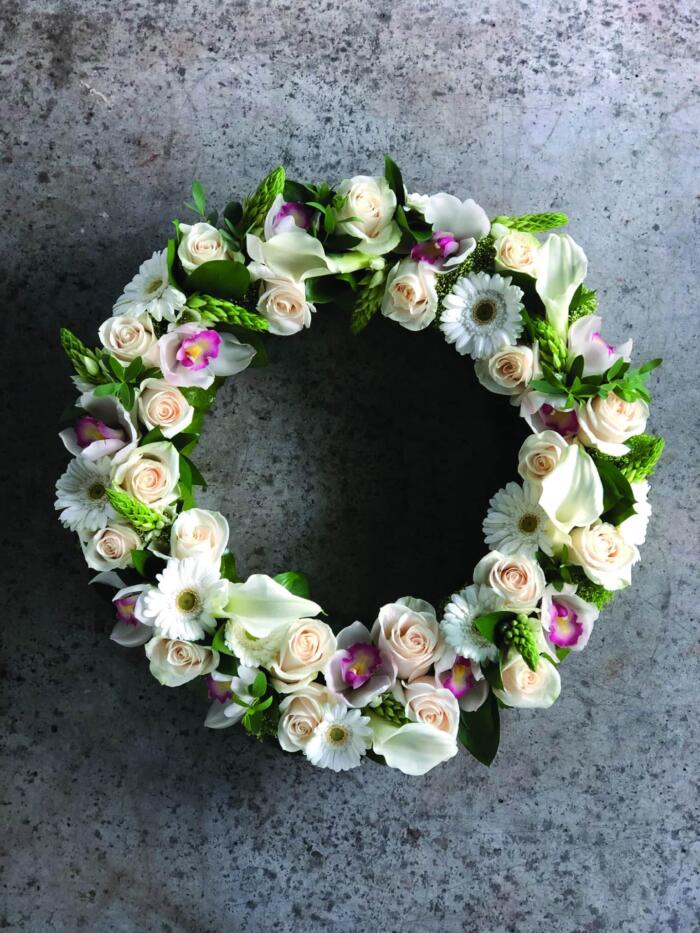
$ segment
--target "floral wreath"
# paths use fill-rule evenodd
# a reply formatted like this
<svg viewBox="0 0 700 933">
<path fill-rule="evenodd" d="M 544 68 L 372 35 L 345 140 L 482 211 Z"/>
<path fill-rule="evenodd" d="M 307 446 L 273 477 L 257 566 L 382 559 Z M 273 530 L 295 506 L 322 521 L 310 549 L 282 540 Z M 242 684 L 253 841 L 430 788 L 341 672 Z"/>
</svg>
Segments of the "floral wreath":
<svg viewBox="0 0 700 933">
<path fill-rule="evenodd" d="M 595 292 L 586 287 L 587 256 L 567 233 L 535 234 L 564 227 L 567 217 L 557 212 L 490 218 L 477 203 L 447 194 L 408 194 L 397 165 L 387 156 L 384 176 L 356 176 L 335 186 L 289 181 L 281 167 L 272 172 L 245 203 L 229 202 L 221 216 L 208 209 L 201 183 L 192 186 L 193 225 L 176 221 L 166 248 L 143 263 L 99 329 L 100 348 L 92 350 L 65 328 L 60 335 L 81 396 L 66 414 L 61 439 L 74 458 L 56 485 L 61 522 L 76 533 L 95 582 L 105 584 L 118 619 L 110 637 L 122 646 L 144 646 L 151 672 L 166 687 L 203 683 L 212 703 L 204 725 L 218 729 L 238 723 L 257 738 L 276 737 L 285 752 L 301 751 L 312 764 L 338 771 L 358 766 L 366 755 L 409 774 L 422 774 L 456 754 L 460 744 L 486 765 L 498 750 L 501 708 L 548 708 L 560 694 L 559 665 L 569 653 L 585 648 L 602 607 L 629 582 L 649 520 L 648 479 L 664 447 L 663 439 L 644 433 L 649 410 L 648 376 L 661 360 L 630 368 L 631 341 L 614 348 L 603 339 Z M 196 507 L 192 488 L 206 484 L 190 457 L 223 378 L 266 363 L 264 335 L 291 336 L 310 326 L 318 307 L 329 302 L 350 310 L 352 331 L 358 334 L 378 312 L 414 333 L 435 326 L 459 354 L 473 357 L 477 377 L 488 390 L 509 397 L 533 431 L 519 450 L 519 477 L 493 496 L 483 527 L 488 552 L 473 570 L 473 581 L 451 595 L 439 610 L 419 598 L 404 597 L 380 608 L 371 628 L 358 621 L 335 634 L 299 572 L 239 577 L 224 515 Z"/>
</svg>

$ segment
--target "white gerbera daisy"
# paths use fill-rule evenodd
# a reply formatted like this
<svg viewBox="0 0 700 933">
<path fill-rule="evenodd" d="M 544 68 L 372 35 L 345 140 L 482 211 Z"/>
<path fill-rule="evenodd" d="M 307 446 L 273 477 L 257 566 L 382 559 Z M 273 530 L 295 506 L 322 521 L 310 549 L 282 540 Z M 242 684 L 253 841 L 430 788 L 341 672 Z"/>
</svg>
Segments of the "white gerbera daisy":
<svg viewBox="0 0 700 933">
<path fill-rule="evenodd" d="M 537 490 L 527 485 L 523 486 L 511 481 L 491 498 L 489 510 L 483 524 L 485 539 L 490 548 L 506 555 L 523 554 L 534 557 L 539 547 L 547 553 L 551 553 L 554 529 L 546 514 L 538 502 Z"/>
<path fill-rule="evenodd" d="M 440 327 L 448 343 L 454 343 L 460 355 L 470 354 L 473 359 L 486 359 L 505 346 L 515 344 L 524 327 L 520 315 L 522 291 L 519 287 L 511 285 L 511 277 L 498 275 L 491 276 L 480 271 L 458 279 L 451 292 L 444 298 L 444 308 L 440 321 Z"/>
<path fill-rule="evenodd" d="M 147 312 L 155 321 L 167 320 L 175 323 L 186 301 L 186 296 L 178 289 L 170 284 L 167 263 L 167 250 L 154 253 L 152 257 L 141 264 L 139 271 L 125 288 L 122 295 L 116 301 L 113 308 L 114 315 L 119 316 L 135 317 Z"/>
<path fill-rule="evenodd" d="M 304 748 L 304 752 L 309 761 L 318 767 L 329 768 L 337 772 L 350 769 L 359 765 L 362 757 L 371 743 L 372 734 L 369 725 L 369 717 L 363 716 L 360 709 L 353 709 L 341 704 L 324 707 L 324 715 Z"/>
<path fill-rule="evenodd" d="M 71 530 L 79 532 L 94 532 L 103 528 L 117 515 L 106 496 L 106 490 L 110 485 L 111 462 L 109 456 L 93 462 L 79 455 L 70 462 L 66 471 L 56 483 L 56 492 L 55 509 L 61 510 L 60 521 Z"/>
<path fill-rule="evenodd" d="M 158 586 L 148 586 L 138 599 L 136 614 L 139 620 L 154 627 L 161 636 L 173 639 L 198 640 L 216 627 L 216 618 L 228 599 L 228 582 L 220 578 L 218 569 L 205 559 L 189 558 L 181 560 L 170 559 L 162 572 L 157 575 Z"/>
<path fill-rule="evenodd" d="M 498 648 L 486 639 L 473 624 L 475 618 L 503 608 L 503 603 L 499 596 L 488 586 L 473 584 L 450 596 L 450 602 L 446 605 L 441 623 L 441 629 L 447 643 L 462 657 L 482 663 L 486 661 L 495 661 L 498 657 Z"/>
<path fill-rule="evenodd" d="M 231 619 L 227 622 L 224 634 L 224 639 L 227 646 L 235 654 L 242 664 L 251 667 L 268 667 L 276 658 L 288 626 L 284 625 L 279 626 L 272 634 L 264 637 L 256 637 L 250 634 L 240 622 Z"/>
</svg>

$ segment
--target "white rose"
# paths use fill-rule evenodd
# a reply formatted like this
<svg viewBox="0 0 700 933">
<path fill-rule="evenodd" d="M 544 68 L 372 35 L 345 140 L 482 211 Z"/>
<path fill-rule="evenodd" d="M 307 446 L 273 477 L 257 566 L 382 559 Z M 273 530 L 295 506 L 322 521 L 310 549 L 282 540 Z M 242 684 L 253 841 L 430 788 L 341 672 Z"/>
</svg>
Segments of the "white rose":
<svg viewBox="0 0 700 933">
<path fill-rule="evenodd" d="M 171 556 L 181 560 L 190 557 L 205 559 L 218 567 L 229 538 L 229 528 L 227 520 L 221 513 L 197 508 L 192 508 L 181 512 L 173 524 L 170 538 Z"/>
<path fill-rule="evenodd" d="M 145 652 L 150 662 L 150 672 L 163 686 L 178 687 L 200 676 L 209 675 L 219 664 L 219 654 L 211 648 L 197 645 L 183 640 L 171 640 L 156 635 L 145 646 Z"/>
<path fill-rule="evenodd" d="M 121 569 L 131 566 L 131 551 L 140 548 L 142 544 L 140 537 L 130 525 L 122 524 L 114 522 L 107 525 L 88 538 L 80 540 L 87 565 L 92 569 L 99 571 L 105 571 Z"/>
<path fill-rule="evenodd" d="M 372 637 L 379 649 L 391 657 L 396 664 L 398 677 L 405 680 L 413 680 L 425 673 L 442 650 L 443 644 L 434 608 L 426 602 L 408 597 L 404 597 L 396 602 L 382 607 L 372 629 Z"/>
<path fill-rule="evenodd" d="M 500 271 L 512 271 L 524 273 L 534 277 L 536 276 L 537 255 L 541 245 L 537 237 L 532 234 L 508 229 L 495 224 L 492 232 L 499 234 L 493 244 L 496 252 L 495 261 L 496 269 Z"/>
<path fill-rule="evenodd" d="M 270 333 L 281 336 L 286 336 L 294 334 L 311 325 L 311 316 L 316 307 L 307 301 L 304 283 L 284 277 L 275 277 L 262 282 L 257 307 L 258 312 L 268 321 Z"/>
<path fill-rule="evenodd" d="M 423 775 L 439 764 L 455 756 L 458 751 L 457 741 L 451 733 L 422 722 L 411 722 L 399 727 L 394 726 L 379 716 L 370 713 L 369 720 L 373 738 L 373 751 L 384 758 L 387 765 L 411 776 Z"/>
<path fill-rule="evenodd" d="M 121 488 L 131 496 L 156 509 L 165 507 L 177 499 L 177 486 L 179 478 L 179 457 L 177 449 L 170 442 L 157 442 L 139 447 L 131 451 L 128 457 L 115 467 L 112 479 L 114 485 Z"/>
<path fill-rule="evenodd" d="M 220 232 L 207 222 L 199 222 L 192 225 L 180 223 L 180 231 L 182 236 L 178 249 L 178 256 L 184 270 L 189 273 L 193 272 L 199 265 L 211 261 L 228 259 L 227 249 Z"/>
<path fill-rule="evenodd" d="M 521 447 L 519 453 L 518 472 L 523 479 L 535 483 L 539 483 L 553 471 L 569 446 L 566 440 L 555 431 L 546 430 L 528 437 Z"/>
<path fill-rule="evenodd" d="M 154 379 L 148 378 L 141 383 L 138 401 L 138 410 L 141 421 L 150 429 L 159 427 L 165 437 L 171 438 L 185 429 L 191 424 L 194 414 L 194 409 L 179 390 L 161 379 Z"/>
<path fill-rule="evenodd" d="M 585 406 L 578 410 L 579 429 L 578 436 L 584 444 L 598 449 L 603 453 L 614 457 L 626 454 L 629 448 L 623 443 L 631 437 L 644 432 L 649 412 L 648 404 L 640 399 L 633 402 L 627 402 L 611 391 L 606 399 L 598 396 L 588 400 Z"/>
<path fill-rule="evenodd" d="M 490 586 L 504 602 L 504 608 L 518 611 L 536 607 L 544 592 L 545 582 L 543 571 L 537 562 L 524 555 L 505 556 L 497 551 L 492 551 L 479 562 L 474 571 L 474 583 Z"/>
<path fill-rule="evenodd" d="M 621 530 L 608 523 L 598 522 L 587 528 L 575 528 L 571 534 L 571 543 L 569 554 L 571 561 L 581 566 L 587 577 L 595 583 L 611 591 L 622 589 L 631 583 L 631 567 L 640 557 L 637 547 L 626 540 Z"/>
<path fill-rule="evenodd" d="M 311 683 L 295 690 L 284 697 L 279 704 L 280 718 L 278 726 L 278 738 L 281 748 L 288 752 L 295 752 L 302 749 L 306 745 L 324 716 L 324 705 L 337 698 L 323 685 L 316 683 Z"/>
<path fill-rule="evenodd" d="M 382 315 L 398 322 L 408 330 L 419 331 L 425 328 L 434 320 L 438 303 L 438 298 L 435 285 L 436 274 L 427 263 L 405 259 L 395 265 L 388 275 L 382 305 Z"/>
<path fill-rule="evenodd" d="M 484 387 L 497 394 L 506 395 L 517 395 L 523 392 L 533 377 L 534 371 L 534 355 L 532 349 L 526 346 L 506 346 L 497 352 L 487 360 L 475 360 L 475 371 L 478 379 Z"/>
<path fill-rule="evenodd" d="M 342 181 L 338 188 L 338 194 L 346 200 L 337 215 L 338 231 L 363 241 L 358 248 L 363 252 L 373 255 L 382 255 L 397 247 L 401 237 L 400 229 L 393 219 L 397 204 L 396 197 L 384 177 L 356 176 L 351 179 Z"/>
<path fill-rule="evenodd" d="M 501 668 L 502 689 L 494 689 L 494 693 L 502 702 L 511 707 L 522 708 L 546 708 L 551 706 L 559 696 L 561 688 L 560 677 L 556 666 L 541 655 L 536 671 L 531 670 L 518 652 L 512 648 Z"/>
<path fill-rule="evenodd" d="M 139 357 L 144 358 L 148 362 L 155 362 L 156 357 L 152 353 L 157 343 L 157 338 L 154 332 L 151 317 L 146 313 L 134 317 L 120 316 L 110 317 L 102 323 L 99 329 L 99 337 L 106 350 L 117 359 L 123 363 L 128 363 Z"/>
<path fill-rule="evenodd" d="M 429 725 L 456 738 L 460 719 L 460 709 L 457 699 L 448 689 L 436 686 L 433 678 L 420 678 L 404 687 L 406 716 L 411 720 Z"/>
<path fill-rule="evenodd" d="M 270 665 L 273 686 L 278 692 L 287 693 L 309 684 L 330 658 L 336 649 L 336 639 L 330 627 L 325 623 L 316 619 L 299 619 L 289 625 L 277 660 Z"/>
</svg>

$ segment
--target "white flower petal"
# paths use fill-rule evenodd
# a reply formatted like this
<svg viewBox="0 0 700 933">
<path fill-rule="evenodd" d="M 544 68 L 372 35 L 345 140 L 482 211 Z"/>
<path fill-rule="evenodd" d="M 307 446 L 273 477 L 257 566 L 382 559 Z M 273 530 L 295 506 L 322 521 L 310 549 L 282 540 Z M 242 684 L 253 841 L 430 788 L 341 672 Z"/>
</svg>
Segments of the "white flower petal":
<svg viewBox="0 0 700 933">
<path fill-rule="evenodd" d="M 551 234 L 538 251 L 536 289 L 545 306 L 547 319 L 561 337 L 566 340 L 567 332 L 569 306 L 574 293 L 584 279 L 587 272 L 587 258 L 580 246 L 567 234 Z"/>
<path fill-rule="evenodd" d="M 280 626 L 302 618 L 311 618 L 321 612 L 321 607 L 313 601 L 295 595 L 269 576 L 262 574 L 253 574 L 243 583 L 229 583 L 229 598 L 222 615 L 235 619 L 254 637 L 264 637 L 270 635 Z"/>
<path fill-rule="evenodd" d="M 568 532 L 575 526 L 584 527 L 593 523 L 603 513 L 603 487 L 598 471 L 592 459 L 579 444 L 572 444 L 565 450 L 555 468 L 541 480 L 541 490 L 539 504 L 555 526 L 564 532 Z"/>
</svg>

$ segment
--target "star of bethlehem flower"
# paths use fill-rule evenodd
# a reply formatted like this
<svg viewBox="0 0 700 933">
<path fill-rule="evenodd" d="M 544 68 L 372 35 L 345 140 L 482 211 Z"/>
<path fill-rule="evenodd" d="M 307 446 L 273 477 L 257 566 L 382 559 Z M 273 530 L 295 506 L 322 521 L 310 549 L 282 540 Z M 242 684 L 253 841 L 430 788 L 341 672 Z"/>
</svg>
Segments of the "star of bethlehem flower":
<svg viewBox="0 0 700 933">
<path fill-rule="evenodd" d="M 483 529 L 486 543 L 492 549 L 508 555 L 521 553 L 534 558 L 539 547 L 550 555 L 558 534 L 538 501 L 539 491 L 532 486 L 510 482 L 492 497 L 489 510 L 483 523 Z"/>
<path fill-rule="evenodd" d="M 166 320 L 172 322 L 176 321 L 186 302 L 186 296 L 178 289 L 170 284 L 167 263 L 167 250 L 155 252 L 152 257 L 141 264 L 139 271 L 124 289 L 123 293 L 114 304 L 113 310 L 114 316 L 136 317 L 146 312 L 156 321 Z"/>
<path fill-rule="evenodd" d="M 488 586 L 473 584 L 452 595 L 445 609 L 441 625 L 441 629 L 446 642 L 461 657 L 479 662 L 494 661 L 498 659 L 498 648 L 484 637 L 473 624 L 476 618 L 502 608 L 502 602 L 496 593 Z"/>
<path fill-rule="evenodd" d="M 218 569 L 204 559 L 187 558 L 182 560 L 169 560 L 164 570 L 157 576 L 158 586 L 149 586 L 138 600 L 136 614 L 140 621 L 153 626 L 161 636 L 172 639 L 197 640 L 215 629 L 216 621 L 228 596 L 228 581 L 220 579 Z"/>
<path fill-rule="evenodd" d="M 240 622 L 231 619 L 227 622 L 224 632 L 224 639 L 227 646 L 234 653 L 241 663 L 250 667 L 268 667 L 276 659 L 287 629 L 285 625 L 280 626 L 270 635 L 263 637 L 258 637 L 249 633 Z"/>
<path fill-rule="evenodd" d="M 107 499 L 106 490 L 110 485 L 111 462 L 108 456 L 94 462 L 80 455 L 70 462 L 66 471 L 56 483 L 56 493 L 55 508 L 61 511 L 60 520 L 65 526 L 76 532 L 93 532 L 104 528 L 110 520 L 116 517 L 116 513 Z"/>
<path fill-rule="evenodd" d="M 457 350 L 462 356 L 468 354 L 474 359 L 486 359 L 505 346 L 515 345 L 524 327 L 520 315 L 522 290 L 511 284 L 511 277 L 478 272 L 458 279 L 451 293 L 444 298 L 444 308 L 440 321 L 440 327 L 448 343 L 454 343 Z"/>
<path fill-rule="evenodd" d="M 323 718 L 314 730 L 313 734 L 304 749 L 305 755 L 312 764 L 322 768 L 329 768 L 337 772 L 350 769 L 360 765 L 363 756 L 371 743 L 372 735 L 369 725 L 369 717 L 363 715 L 359 709 L 351 709 L 341 703 L 325 707 Z"/>
</svg>

